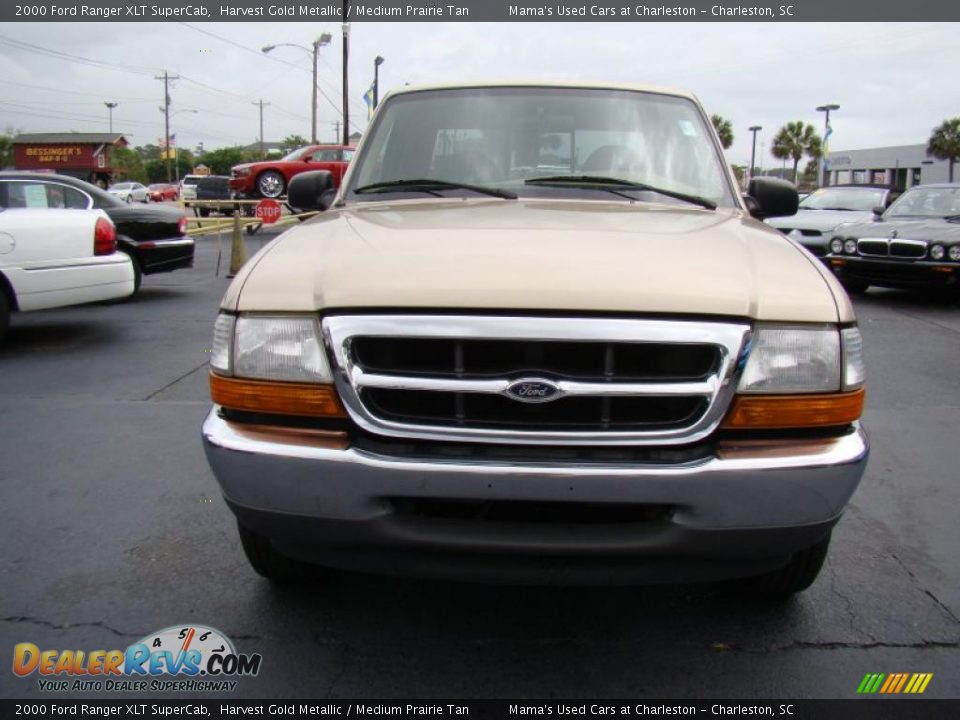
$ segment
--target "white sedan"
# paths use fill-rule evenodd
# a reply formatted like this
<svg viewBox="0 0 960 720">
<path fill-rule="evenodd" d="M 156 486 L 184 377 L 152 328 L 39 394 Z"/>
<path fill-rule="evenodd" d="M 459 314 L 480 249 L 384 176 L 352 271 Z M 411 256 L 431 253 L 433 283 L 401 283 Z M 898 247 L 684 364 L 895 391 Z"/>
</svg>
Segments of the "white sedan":
<svg viewBox="0 0 960 720">
<path fill-rule="evenodd" d="M 134 273 L 129 256 L 116 251 L 116 228 L 102 210 L 0 209 L 0 339 L 6 333 L 12 311 L 32 311 L 118 298 L 130 295 L 134 289 Z"/>
<path fill-rule="evenodd" d="M 121 182 L 113 185 L 108 188 L 107 192 L 116 196 L 120 199 L 129 203 L 135 201 L 145 203 L 149 201 L 149 191 L 147 187 L 137 182 Z"/>
</svg>

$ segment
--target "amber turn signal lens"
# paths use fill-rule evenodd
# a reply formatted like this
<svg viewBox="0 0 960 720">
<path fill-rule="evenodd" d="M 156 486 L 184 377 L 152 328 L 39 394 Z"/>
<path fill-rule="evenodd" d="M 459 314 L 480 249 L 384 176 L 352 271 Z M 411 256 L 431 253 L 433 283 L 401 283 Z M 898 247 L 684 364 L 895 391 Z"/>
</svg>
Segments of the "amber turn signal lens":
<svg viewBox="0 0 960 720">
<path fill-rule="evenodd" d="M 862 413 L 866 392 L 861 388 L 852 392 L 831 394 L 793 395 L 737 395 L 721 426 L 725 429 L 779 429 L 820 427 L 846 425 L 858 419 Z"/>
<path fill-rule="evenodd" d="M 224 377 L 211 372 L 210 377 L 211 397 L 214 403 L 230 409 L 253 412 L 321 417 L 346 417 L 333 385 L 263 381 Z"/>
</svg>

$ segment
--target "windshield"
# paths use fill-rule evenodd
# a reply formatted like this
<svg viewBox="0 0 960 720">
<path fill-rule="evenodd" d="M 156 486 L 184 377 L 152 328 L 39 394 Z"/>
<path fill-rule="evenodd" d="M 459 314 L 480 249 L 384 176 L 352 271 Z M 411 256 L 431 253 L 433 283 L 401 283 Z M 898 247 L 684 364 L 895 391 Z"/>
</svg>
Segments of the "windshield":
<svg viewBox="0 0 960 720">
<path fill-rule="evenodd" d="M 895 201 L 886 212 L 884 217 L 947 217 L 960 215 L 960 187 L 918 187 L 908 191 Z"/>
<path fill-rule="evenodd" d="M 799 206 L 802 209 L 822 210 L 827 209 L 845 210 L 870 212 L 876 207 L 884 204 L 884 197 L 886 190 L 879 188 L 872 188 L 860 187 L 856 188 L 831 187 L 815 190 L 802 200 Z"/>
<path fill-rule="evenodd" d="M 303 156 L 309 153 L 311 146 L 299 148 L 289 153 L 280 159 L 282 161 L 296 161 L 302 159 Z"/>
<path fill-rule="evenodd" d="M 349 190 L 351 200 L 383 199 L 384 194 L 355 194 L 354 189 L 413 179 L 432 179 L 511 191 L 521 196 L 610 198 L 614 195 L 595 183 L 524 184 L 526 179 L 583 176 L 612 178 L 708 199 L 721 206 L 736 206 L 721 155 L 696 104 L 688 99 L 643 92 L 602 89 L 560 88 L 470 88 L 426 91 L 397 95 L 384 103 L 362 153 L 357 156 Z M 626 199 L 684 202 L 643 190 L 617 188 Z"/>
</svg>

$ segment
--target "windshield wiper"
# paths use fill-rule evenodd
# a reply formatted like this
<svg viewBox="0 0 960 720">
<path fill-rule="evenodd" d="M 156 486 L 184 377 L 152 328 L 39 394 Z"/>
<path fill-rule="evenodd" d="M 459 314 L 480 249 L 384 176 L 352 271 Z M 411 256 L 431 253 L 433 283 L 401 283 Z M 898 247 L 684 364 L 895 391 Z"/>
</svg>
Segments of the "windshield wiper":
<svg viewBox="0 0 960 720">
<path fill-rule="evenodd" d="M 524 181 L 526 185 L 559 186 L 571 186 L 600 189 L 632 199 L 621 191 L 647 191 L 652 192 L 700 206 L 710 210 L 716 210 L 717 204 L 705 198 L 662 188 L 642 183 L 634 182 L 612 177 L 585 175 L 560 175 L 530 178 Z"/>
<path fill-rule="evenodd" d="M 944 218 L 947 222 L 956 222 L 960 221 L 960 214 L 955 214 L 953 215 L 949 215 Z"/>
<path fill-rule="evenodd" d="M 375 183 L 356 188 L 353 192 L 358 194 L 369 193 L 410 192 L 421 192 L 441 196 L 436 190 L 453 189 L 462 189 L 505 199 L 517 199 L 517 194 L 509 191 L 477 185 L 457 182 L 425 178 L 419 179 L 405 179 Z"/>
</svg>

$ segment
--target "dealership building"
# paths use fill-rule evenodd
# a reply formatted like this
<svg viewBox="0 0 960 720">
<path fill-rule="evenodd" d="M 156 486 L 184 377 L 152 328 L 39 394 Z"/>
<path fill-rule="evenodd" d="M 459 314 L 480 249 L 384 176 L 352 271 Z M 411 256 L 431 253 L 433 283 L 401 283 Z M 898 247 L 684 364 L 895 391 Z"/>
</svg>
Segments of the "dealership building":
<svg viewBox="0 0 960 720">
<path fill-rule="evenodd" d="M 866 149 L 830 151 L 828 158 L 829 185 L 856 184 L 884 184 L 904 189 L 918 185 L 948 181 L 948 162 L 927 156 L 925 144 Z"/>
</svg>

